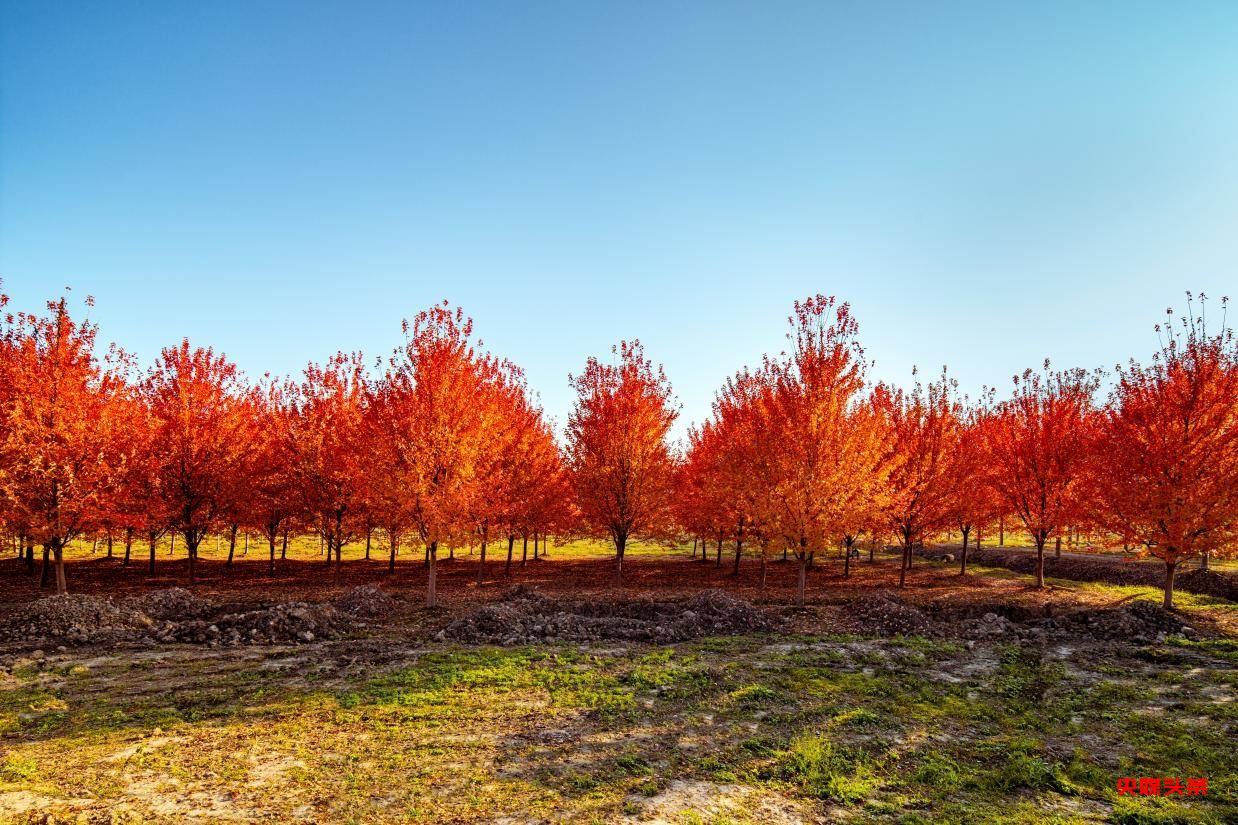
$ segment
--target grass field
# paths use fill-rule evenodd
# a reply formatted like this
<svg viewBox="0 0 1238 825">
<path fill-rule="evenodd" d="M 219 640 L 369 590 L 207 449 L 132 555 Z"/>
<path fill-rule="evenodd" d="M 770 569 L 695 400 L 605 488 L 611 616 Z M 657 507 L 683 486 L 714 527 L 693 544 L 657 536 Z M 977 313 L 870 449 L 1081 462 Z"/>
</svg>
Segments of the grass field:
<svg viewBox="0 0 1238 825">
<path fill-rule="evenodd" d="M 0 821 L 43 822 L 49 812 L 68 821 L 556 822 L 779 823 L 824 821 L 1216 823 L 1238 821 L 1237 653 L 1233 603 L 1182 593 L 1181 607 L 1199 625 L 1220 628 L 1212 639 L 1140 645 L 1089 641 L 1045 647 L 839 632 L 843 591 L 889 587 L 894 565 L 864 561 L 846 584 L 832 571 L 818 570 L 805 611 L 785 606 L 789 592 L 759 591 L 750 577 L 732 586 L 788 620 L 785 631 L 661 646 L 629 643 L 472 647 L 432 641 L 432 631 L 487 593 L 447 584 L 448 607 L 431 612 L 418 607 L 417 581 L 392 582 L 387 591 L 406 599 L 399 616 L 348 638 L 298 647 L 90 649 L 9 652 L 0 675 Z M 1055 581 L 1044 595 L 1025 589 L 1026 578 L 998 569 L 977 569 L 963 586 L 946 565 L 920 564 L 908 593 L 924 600 L 979 593 L 977 604 L 1105 605 L 1158 596 L 1154 589 Z M 651 553 L 634 558 L 632 596 L 684 592 L 722 581 L 712 566 L 662 558 Z M 571 588 L 588 566 L 610 569 L 598 546 L 551 548 L 551 559 L 516 574 L 550 587 Z M 1207 798 L 1117 797 L 1116 780 L 1125 777 L 1209 778 Z"/>
</svg>

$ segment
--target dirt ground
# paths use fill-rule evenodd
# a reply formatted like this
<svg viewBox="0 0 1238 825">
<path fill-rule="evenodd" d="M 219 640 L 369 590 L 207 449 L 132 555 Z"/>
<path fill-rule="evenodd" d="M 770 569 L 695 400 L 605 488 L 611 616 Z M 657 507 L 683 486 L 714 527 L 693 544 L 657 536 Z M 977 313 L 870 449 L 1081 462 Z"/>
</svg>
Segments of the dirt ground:
<svg viewBox="0 0 1238 825">
<path fill-rule="evenodd" d="M 770 563 L 763 588 L 756 563 L 745 561 L 740 574 L 677 555 L 633 557 L 617 590 L 610 560 L 553 555 L 503 574 L 501 561 L 477 588 L 475 559 L 440 563 L 438 609 L 423 609 L 424 570 L 403 560 L 394 577 L 381 561 L 346 563 L 339 586 L 318 561 L 288 561 L 272 579 L 261 562 L 204 562 L 192 594 L 152 592 L 184 585 L 183 568 L 162 558 L 159 578 L 102 558 L 72 563 L 69 586 L 100 611 L 116 610 L 124 632 L 102 637 L 10 637 L 0 642 L 0 822 L 760 822 L 1237 822 L 1238 606 L 1220 598 L 1182 594 L 1178 613 L 1159 611 L 1154 588 L 1052 580 L 1046 591 L 1030 590 L 1026 576 L 986 567 L 960 579 L 953 566 L 918 561 L 903 591 L 891 560 L 860 561 L 846 580 L 836 559 L 812 569 L 806 609 L 793 607 L 794 565 Z M 30 614 L 37 591 L 12 558 L 0 562 L 0 628 Z M 1119 777 L 1208 778 L 1208 796 L 1137 797 L 1116 794 Z M 248 636 L 275 616 L 287 632 Z M 297 609 L 322 630 L 305 640 Z M 45 627 L 61 614 L 39 613 Z"/>
</svg>

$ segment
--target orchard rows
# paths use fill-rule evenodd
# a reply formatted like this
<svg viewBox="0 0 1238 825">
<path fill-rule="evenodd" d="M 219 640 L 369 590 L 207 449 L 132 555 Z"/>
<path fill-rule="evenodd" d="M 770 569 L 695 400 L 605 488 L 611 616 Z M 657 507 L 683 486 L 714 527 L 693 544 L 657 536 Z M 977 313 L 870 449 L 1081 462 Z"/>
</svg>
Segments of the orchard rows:
<svg viewBox="0 0 1238 825">
<path fill-rule="evenodd" d="M 98 536 L 123 541 L 125 566 L 138 554 L 154 574 L 156 543 L 169 534 L 182 541 L 192 583 L 199 547 L 209 534 L 227 538 L 231 565 L 238 533 L 263 535 L 272 574 L 292 535 L 318 534 L 338 579 L 344 549 L 384 536 L 393 573 L 399 546 L 425 556 L 428 606 L 435 603 L 436 559 L 457 547 L 479 548 L 477 581 L 486 576 L 487 551 L 556 537 L 601 536 L 613 541 L 620 581 L 625 549 L 633 539 L 707 545 L 764 563 L 775 555 L 799 563 L 798 601 L 803 602 L 808 563 L 837 554 L 846 572 L 859 545 L 898 543 L 904 576 L 915 548 L 953 531 L 963 536 L 961 572 L 966 572 L 968 546 L 1000 524 L 1020 525 L 1037 549 L 1036 585 L 1043 586 L 1045 546 L 1066 534 L 1158 557 L 1166 564 L 1165 604 L 1171 606 L 1175 569 L 1188 557 L 1232 554 L 1238 541 L 1238 347 L 1226 323 L 1209 330 L 1200 304 L 1157 327 L 1161 347 L 1152 361 L 1116 366 L 1108 395 L 1101 398 L 1101 371 L 1028 369 L 1006 393 L 990 389 L 969 400 L 947 374 L 903 388 L 873 381 L 849 305 L 820 295 L 795 304 L 786 351 L 738 372 L 718 391 L 711 413 L 680 446 L 669 439 L 678 411 L 666 376 L 637 342 L 621 342 L 607 359 L 590 358 L 570 380 L 577 399 L 561 439 L 531 393 L 519 367 L 483 349 L 462 311 L 443 302 L 405 322 L 403 345 L 372 366 L 358 353 L 340 353 L 294 380 L 268 377 L 250 384 L 224 356 L 186 342 L 166 349 L 146 370 L 115 346 L 100 357 L 95 325 L 72 317 L 66 298 L 48 303 L 45 313 L 10 313 L 0 329 L 0 521 L 33 576 L 37 546 L 60 594 L 67 591 L 64 550 L 76 538 Z"/>
</svg>

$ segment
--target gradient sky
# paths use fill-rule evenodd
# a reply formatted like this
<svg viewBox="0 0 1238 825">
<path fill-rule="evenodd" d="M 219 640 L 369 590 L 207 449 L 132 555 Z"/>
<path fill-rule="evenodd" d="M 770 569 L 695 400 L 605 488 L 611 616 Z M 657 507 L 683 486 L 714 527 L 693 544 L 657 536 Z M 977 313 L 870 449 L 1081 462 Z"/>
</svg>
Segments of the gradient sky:
<svg viewBox="0 0 1238 825">
<path fill-rule="evenodd" d="M 400 341 L 400 320 L 445 297 L 467 309 L 489 348 L 518 362 L 560 423 L 571 406 L 567 374 L 621 338 L 640 337 L 674 382 L 686 422 L 704 417 L 714 390 L 735 369 L 781 347 L 792 300 L 821 291 L 851 301 L 879 378 L 908 382 L 913 364 L 933 373 L 945 362 L 971 393 L 1051 356 L 1057 366 L 1103 366 L 1154 350 L 1153 326 L 1187 289 L 1238 296 L 1238 3 L 500 3 L 0 2 L 0 275 L 17 308 L 36 308 L 66 285 L 96 297 L 101 332 L 146 360 L 184 336 L 227 353 L 250 375 L 292 372 L 341 348 L 383 355 Z"/>
</svg>

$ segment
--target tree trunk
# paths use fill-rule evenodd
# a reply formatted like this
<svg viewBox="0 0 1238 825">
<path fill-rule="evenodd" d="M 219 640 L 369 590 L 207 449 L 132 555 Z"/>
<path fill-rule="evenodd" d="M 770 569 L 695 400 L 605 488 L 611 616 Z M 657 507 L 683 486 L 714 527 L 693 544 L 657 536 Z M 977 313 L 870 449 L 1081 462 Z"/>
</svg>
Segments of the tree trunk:
<svg viewBox="0 0 1238 825">
<path fill-rule="evenodd" d="M 1209 557 L 1210 553 L 1206 551 L 1201 555 L 1201 559 L 1199 569 L 1205 571 L 1209 570 Z"/>
<path fill-rule="evenodd" d="M 130 527 L 131 528 L 126 528 L 125 543 L 125 550 L 123 562 L 123 566 L 129 566 L 131 555 L 132 540 L 134 533 L 134 529 Z"/>
<path fill-rule="evenodd" d="M 513 551 L 515 538 L 515 534 L 509 534 L 508 541 L 507 554 L 505 566 L 505 575 L 509 577 L 513 558 Z"/>
<path fill-rule="evenodd" d="M 999 546 L 1004 546 L 1004 515 L 999 518 Z"/>
<path fill-rule="evenodd" d="M 854 539 L 848 536 L 845 541 L 844 578 L 849 578 L 850 574 L 850 565 L 851 553 Z"/>
<path fill-rule="evenodd" d="M 694 536 L 693 540 L 692 553 L 692 559 L 695 559 L 697 555 L 698 540 Z"/>
<path fill-rule="evenodd" d="M 343 536 L 342 525 L 343 510 L 337 509 L 335 513 L 335 523 L 333 532 L 327 547 L 328 555 L 330 555 L 332 548 L 334 544 L 335 562 L 333 577 L 333 584 L 338 585 L 341 577 Z"/>
<path fill-rule="evenodd" d="M 626 546 L 627 535 L 621 535 L 616 537 L 616 582 L 618 586 L 622 586 L 623 580 L 623 563 Z"/>
<path fill-rule="evenodd" d="M 975 548 L 978 552 L 981 548 L 981 527 L 978 525 L 976 528 L 975 544 Z"/>
<path fill-rule="evenodd" d="M 229 549 L 226 564 L 229 567 L 233 565 L 236 543 L 236 541 L 239 525 L 234 524 L 230 526 L 229 545 Z"/>
<path fill-rule="evenodd" d="M 35 542 L 33 538 L 26 538 L 25 556 L 27 571 L 28 575 L 33 575 L 35 570 L 34 553 Z"/>
<path fill-rule="evenodd" d="M 723 549 L 723 539 L 721 535 L 719 535 L 716 550 L 716 562 L 715 567 L 720 569 Z"/>
<path fill-rule="evenodd" d="M 520 565 L 523 569 L 527 564 L 528 548 L 528 536 L 526 532 L 522 536 L 522 556 Z"/>
<path fill-rule="evenodd" d="M 962 543 L 962 547 L 965 554 L 968 545 L 970 532 L 972 528 L 969 524 L 967 527 L 961 529 Z"/>
<path fill-rule="evenodd" d="M 397 534 L 393 531 L 389 531 L 389 540 L 390 548 L 388 573 L 393 575 L 395 572 L 395 567 L 397 547 Z"/>
<path fill-rule="evenodd" d="M 53 541 L 53 551 L 55 562 L 56 584 L 56 591 L 58 595 L 63 595 L 67 593 L 67 588 L 64 563 L 63 550 L 61 542 L 58 539 Z"/>
<path fill-rule="evenodd" d="M 1176 572 L 1177 562 L 1170 562 L 1166 561 L 1166 573 L 1164 587 L 1164 596 L 1163 605 L 1166 610 L 1170 610 L 1174 608 L 1173 600 Z"/>
<path fill-rule="evenodd" d="M 106 545 L 107 549 L 106 556 L 109 559 L 113 558 L 113 537 L 109 529 L 109 531 L 106 536 Z"/>
<path fill-rule="evenodd" d="M 762 546 L 760 561 L 760 580 L 759 589 L 763 592 L 766 585 L 766 575 L 767 571 L 766 562 L 766 548 Z"/>
<path fill-rule="evenodd" d="M 535 561 L 539 559 L 538 548 L 538 543 L 539 535 L 537 531 L 534 531 L 533 538 L 534 539 L 533 546 L 534 554 L 533 552 L 533 557 Z"/>
<path fill-rule="evenodd" d="M 483 530 L 480 552 L 480 557 L 477 575 L 477 582 L 478 586 L 482 585 L 484 577 L 484 569 L 486 557 L 487 543 L 487 539 L 486 532 Z"/>
<path fill-rule="evenodd" d="M 743 537 L 742 526 L 737 534 L 735 554 L 734 559 L 732 575 L 738 578 L 740 574 L 740 566 L 742 553 Z"/>
<path fill-rule="evenodd" d="M 434 608 L 436 605 L 436 564 L 437 542 L 435 541 L 430 543 L 427 549 L 429 562 L 428 567 L 426 608 Z"/>
<path fill-rule="evenodd" d="M 289 530 L 287 526 L 283 530 L 280 558 L 281 562 L 286 560 L 289 538 Z"/>
<path fill-rule="evenodd" d="M 902 555 L 900 567 L 899 588 L 904 588 L 906 581 L 906 574 L 910 567 L 912 550 L 912 542 L 910 534 L 904 531 L 902 545 Z"/>
<path fill-rule="evenodd" d="M 805 604 L 806 578 L 807 568 L 807 554 L 801 544 L 801 550 L 797 555 L 799 562 L 796 603 L 797 607 L 803 608 Z"/>
<path fill-rule="evenodd" d="M 1047 540 L 1047 536 L 1042 534 L 1038 534 L 1035 538 L 1036 550 L 1037 556 L 1035 570 L 1035 587 L 1038 589 L 1044 589 L 1044 546 Z"/>
<path fill-rule="evenodd" d="M 191 542 L 187 536 L 186 541 L 188 552 L 189 568 L 188 573 L 189 585 L 194 585 L 196 581 L 196 558 L 197 542 Z"/>
<path fill-rule="evenodd" d="M 274 576 L 275 572 L 276 551 L 277 547 L 278 535 L 278 531 L 270 531 L 267 535 L 269 546 L 269 575 Z"/>
<path fill-rule="evenodd" d="M 965 576 L 967 571 L 968 551 L 968 545 L 965 540 L 962 547 L 959 576 Z M 977 528 L 977 543 L 979 540 L 979 531 Z"/>
<path fill-rule="evenodd" d="M 374 529 L 370 528 L 367 528 L 365 554 L 365 560 L 369 561 L 371 556 L 372 534 Z"/>
<path fill-rule="evenodd" d="M 248 550 L 250 541 L 250 535 L 247 529 L 244 535 L 244 539 L 242 557 L 247 557 Z"/>
<path fill-rule="evenodd" d="M 43 548 L 42 567 L 40 581 L 40 587 L 44 587 L 48 584 L 50 573 L 50 559 L 51 555 L 49 546 L 44 543 Z"/>
<path fill-rule="evenodd" d="M 1062 540 L 1060 533 L 1056 538 L 1055 543 L 1055 558 L 1059 559 L 1061 558 Z"/>
<path fill-rule="evenodd" d="M 149 558 L 148 573 L 151 577 L 155 575 L 156 567 L 156 554 L 157 538 L 153 533 L 148 536 L 149 540 Z"/>
</svg>

